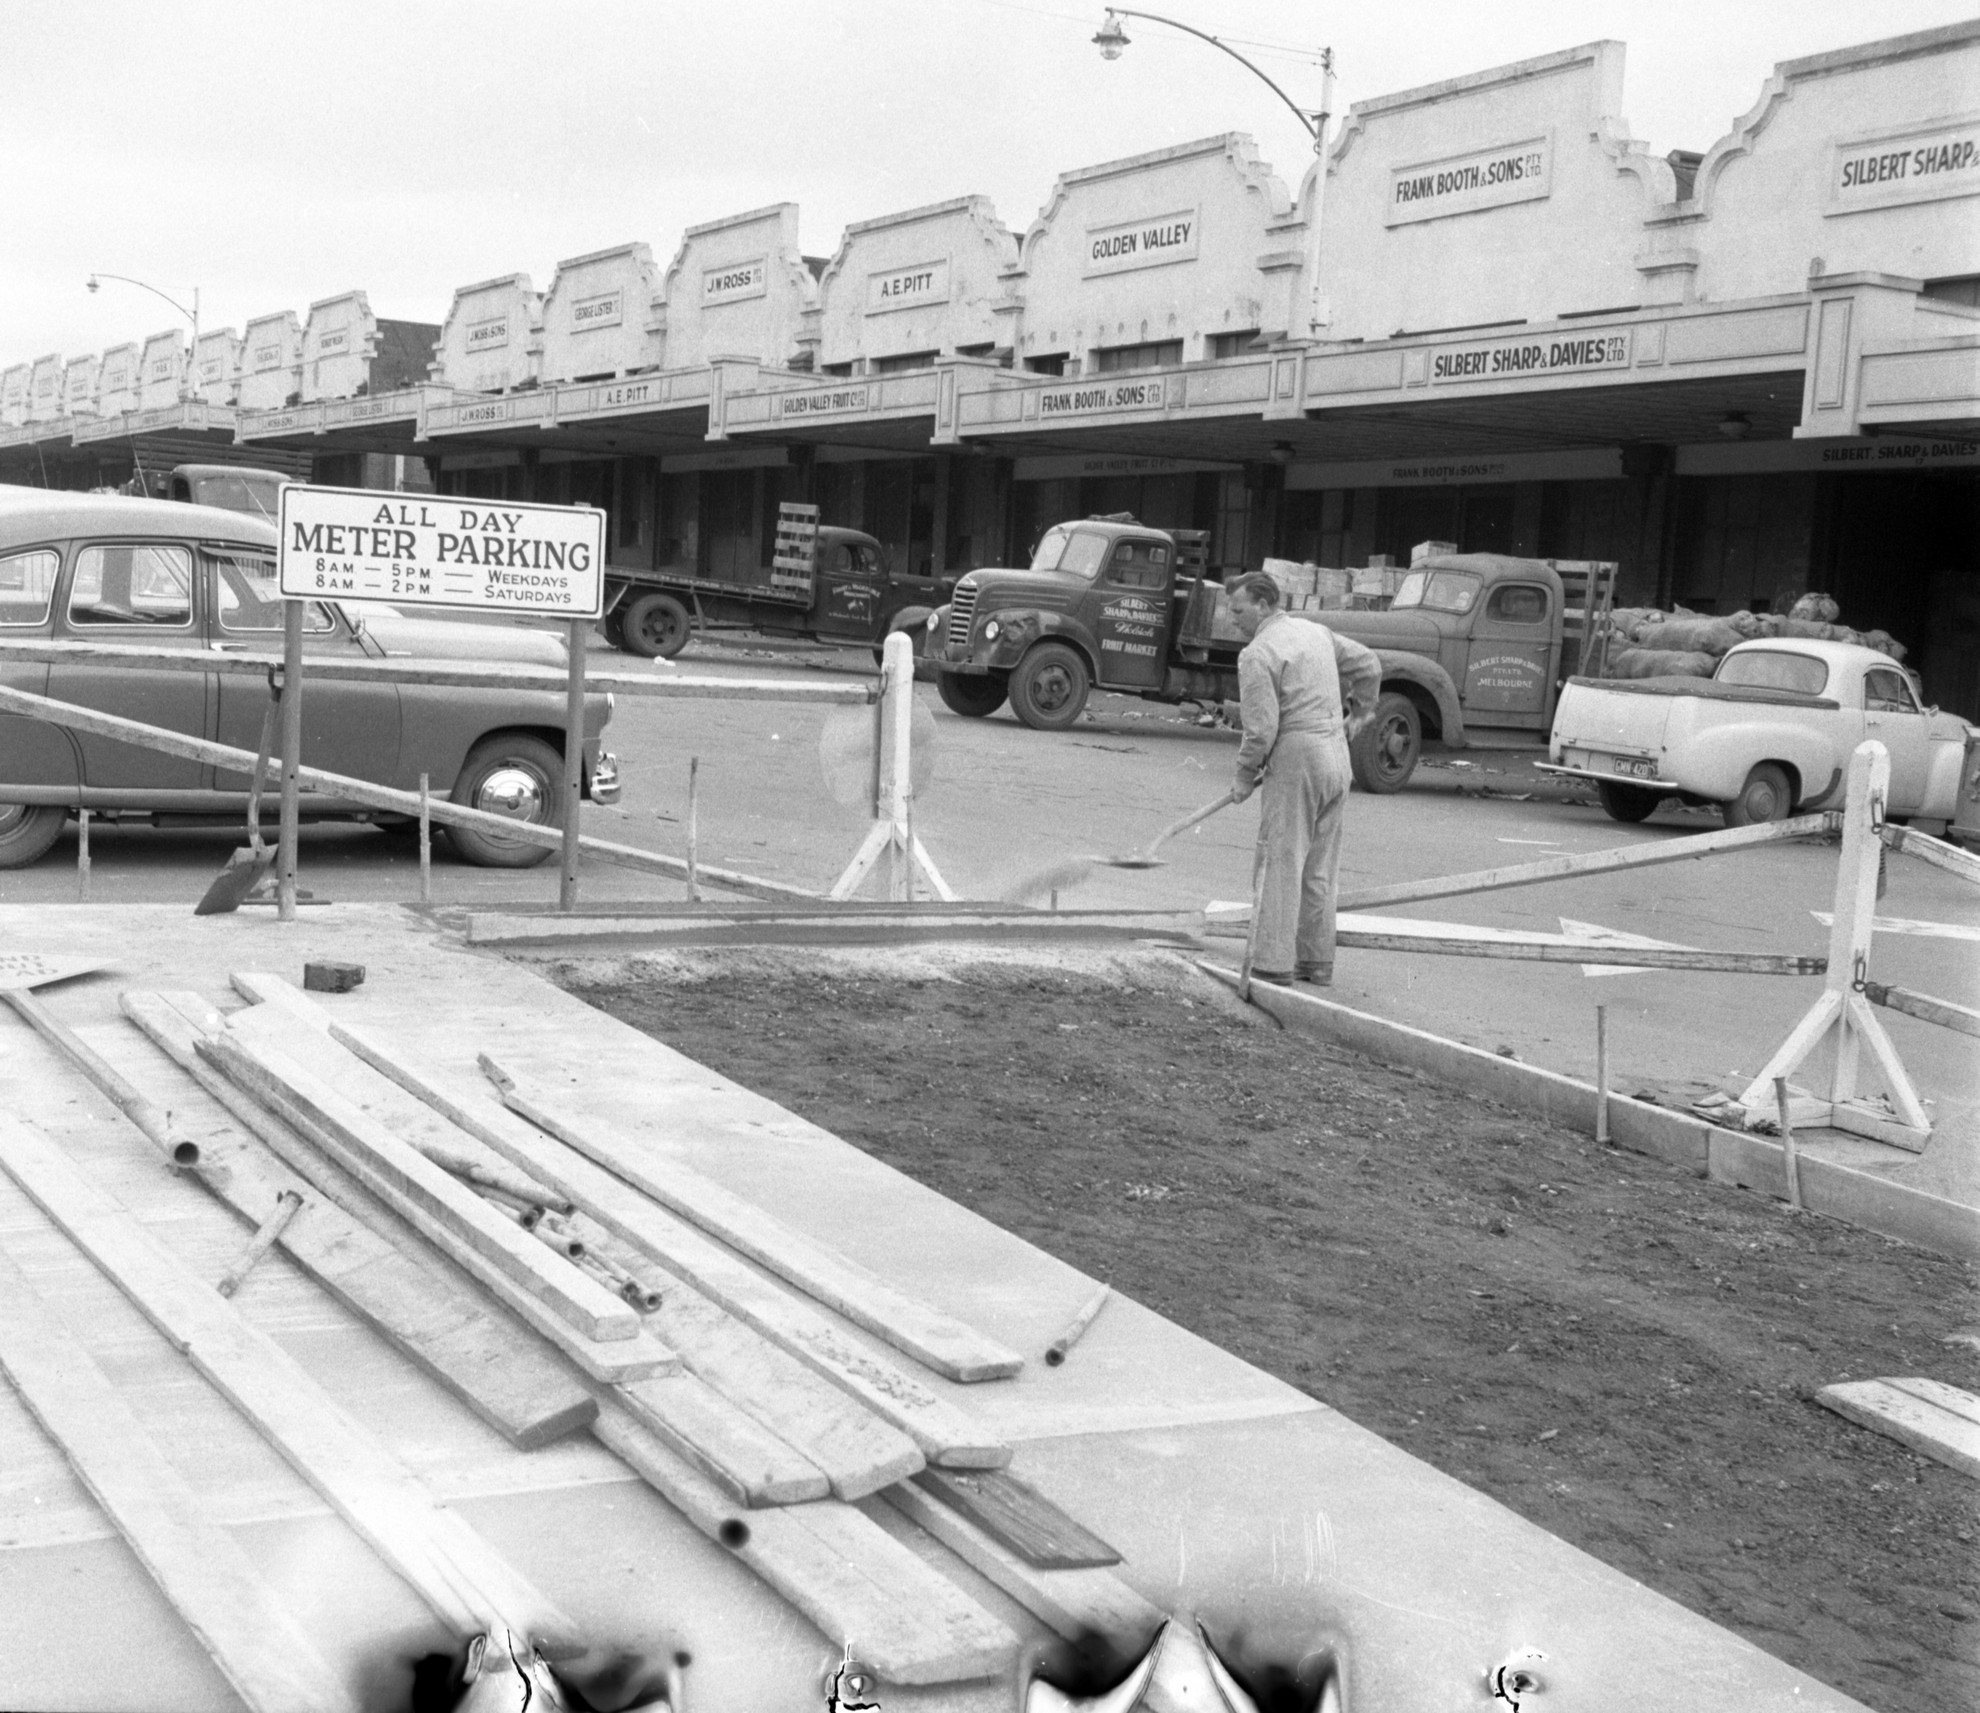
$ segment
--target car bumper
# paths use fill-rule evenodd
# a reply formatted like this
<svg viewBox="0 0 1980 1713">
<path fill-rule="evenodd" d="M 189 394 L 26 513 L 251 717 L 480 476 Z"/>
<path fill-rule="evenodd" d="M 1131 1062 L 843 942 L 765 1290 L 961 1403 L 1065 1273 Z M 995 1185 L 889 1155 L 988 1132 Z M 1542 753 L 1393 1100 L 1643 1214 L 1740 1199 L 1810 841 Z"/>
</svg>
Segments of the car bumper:
<svg viewBox="0 0 1980 1713">
<path fill-rule="evenodd" d="M 1680 793 L 1685 789 L 1677 782 L 1657 777 L 1645 777 L 1600 766 L 1535 763 L 1536 770 L 1550 774 L 1587 780 L 1599 783 L 1606 782 L 1671 793 Z"/>
<path fill-rule="evenodd" d="M 601 749 L 593 762 L 590 775 L 589 801 L 606 805 L 615 804 L 620 798 L 622 786 L 617 758 L 611 753 Z"/>
</svg>

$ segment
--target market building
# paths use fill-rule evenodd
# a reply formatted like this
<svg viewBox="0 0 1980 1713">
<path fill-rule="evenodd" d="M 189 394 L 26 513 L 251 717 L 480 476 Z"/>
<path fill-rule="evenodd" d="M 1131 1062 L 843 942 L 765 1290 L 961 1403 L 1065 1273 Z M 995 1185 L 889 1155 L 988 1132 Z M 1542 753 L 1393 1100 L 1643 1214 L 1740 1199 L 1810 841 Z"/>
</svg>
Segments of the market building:
<svg viewBox="0 0 1980 1713">
<path fill-rule="evenodd" d="M 1618 561 L 1621 599 L 1720 611 L 1781 608 L 1810 588 L 1834 594 L 1848 623 L 1898 636 L 1933 700 L 1980 719 L 1980 118 L 1980 21 L 1779 64 L 1747 113 L 1710 147 L 1656 154 L 1627 131 L 1621 43 L 1596 42 L 1351 105 L 1323 157 L 1289 187 L 1234 133 L 1066 171 L 1020 238 L 974 195 L 852 224 L 829 257 L 805 255 L 793 203 L 690 226 L 664 271 L 637 241 L 562 261 L 543 295 L 520 272 L 461 288 L 442 326 L 378 321 L 357 292 L 201 339 L 190 366 L 177 334 L 67 364 L 55 356 L 0 370 L 0 479 L 89 486 L 114 469 L 113 448 L 278 462 L 326 480 L 597 503 L 610 510 L 612 561 L 721 580 L 768 561 L 778 502 L 806 498 L 921 572 L 1011 562 L 1060 517 L 1125 509 L 1154 524 L 1209 529 L 1218 567 L 1256 566 L 1266 554 L 1352 566 L 1435 539 L 1470 549 Z"/>
</svg>

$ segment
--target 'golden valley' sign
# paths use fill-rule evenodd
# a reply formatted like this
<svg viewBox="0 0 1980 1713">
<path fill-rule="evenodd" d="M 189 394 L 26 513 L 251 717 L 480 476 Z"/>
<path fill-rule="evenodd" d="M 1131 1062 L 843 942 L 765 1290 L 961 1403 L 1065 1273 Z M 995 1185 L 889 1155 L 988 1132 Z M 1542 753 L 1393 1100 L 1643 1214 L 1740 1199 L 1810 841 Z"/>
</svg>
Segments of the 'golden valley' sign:
<svg viewBox="0 0 1980 1713">
<path fill-rule="evenodd" d="M 1091 277 L 1194 260 L 1198 253 L 1198 210 L 1191 208 L 1136 221 L 1089 228 L 1085 236 L 1084 277 Z"/>
<path fill-rule="evenodd" d="M 1551 138 L 1541 137 L 1497 146 L 1467 154 L 1390 169 L 1385 225 L 1394 226 L 1545 198 L 1551 191 Z"/>
</svg>

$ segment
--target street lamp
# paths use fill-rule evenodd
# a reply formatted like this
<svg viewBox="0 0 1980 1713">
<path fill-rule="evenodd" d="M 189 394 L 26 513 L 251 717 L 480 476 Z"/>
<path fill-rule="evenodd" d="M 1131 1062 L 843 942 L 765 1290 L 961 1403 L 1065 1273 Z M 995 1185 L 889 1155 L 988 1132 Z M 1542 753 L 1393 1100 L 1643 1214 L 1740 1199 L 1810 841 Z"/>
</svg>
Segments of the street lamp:
<svg viewBox="0 0 1980 1713">
<path fill-rule="evenodd" d="M 104 280 L 112 280 L 133 285 L 149 292 L 166 302 L 190 322 L 192 330 L 192 346 L 181 388 L 181 398 L 186 397 L 195 383 L 197 370 L 197 349 L 199 341 L 199 287 L 192 287 L 192 306 L 190 310 L 164 291 L 141 280 L 112 273 L 91 273 L 86 282 L 86 289 L 93 294 L 99 291 Z"/>
<path fill-rule="evenodd" d="M 1316 160 L 1314 193 L 1310 214 L 1309 253 L 1309 331 L 1317 335 L 1320 327 L 1320 216 L 1325 177 L 1324 154 L 1334 91 L 1333 57 L 1331 47 L 1321 49 L 1320 60 L 1323 73 L 1322 107 L 1314 111 L 1301 108 L 1280 85 L 1254 63 L 1221 38 L 1174 19 L 1133 8 L 1109 7 L 1101 30 L 1091 39 L 1108 62 L 1117 61 L 1130 43 L 1121 21 L 1131 16 L 1173 28 L 1207 42 L 1234 59 L 1265 84 L 1297 118 L 1313 144 Z"/>
</svg>

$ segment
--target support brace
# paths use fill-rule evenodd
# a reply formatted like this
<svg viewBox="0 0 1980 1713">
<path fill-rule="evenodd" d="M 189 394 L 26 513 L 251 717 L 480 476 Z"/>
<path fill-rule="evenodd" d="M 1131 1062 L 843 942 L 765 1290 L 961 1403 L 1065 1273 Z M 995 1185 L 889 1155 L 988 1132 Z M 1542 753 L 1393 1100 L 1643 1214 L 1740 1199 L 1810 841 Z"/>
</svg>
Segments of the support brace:
<svg viewBox="0 0 1980 1713">
<path fill-rule="evenodd" d="M 941 875 L 915 831 L 911 760 L 913 701 L 913 648 L 906 634 L 896 633 L 888 637 L 883 653 L 882 688 L 876 758 L 875 820 L 850 863 L 829 891 L 832 900 L 852 899 L 877 868 L 882 876 L 887 899 L 912 902 L 925 894 L 934 900 L 953 903 L 957 896 Z"/>
</svg>

